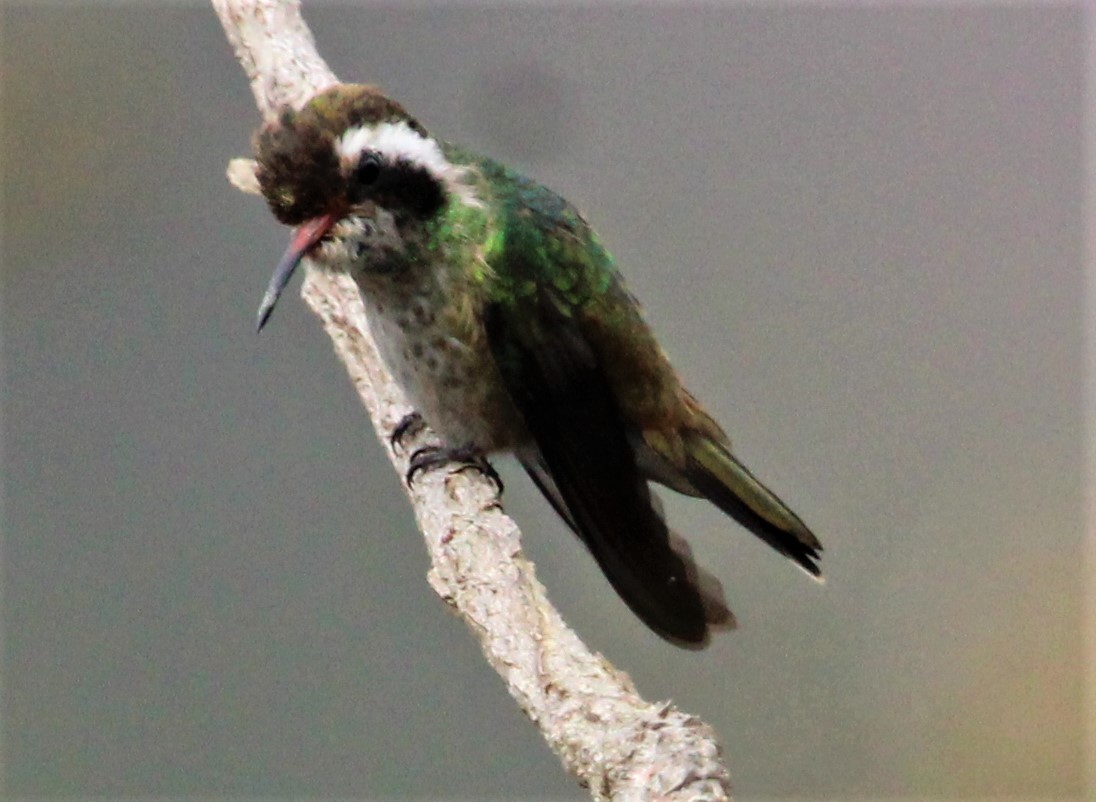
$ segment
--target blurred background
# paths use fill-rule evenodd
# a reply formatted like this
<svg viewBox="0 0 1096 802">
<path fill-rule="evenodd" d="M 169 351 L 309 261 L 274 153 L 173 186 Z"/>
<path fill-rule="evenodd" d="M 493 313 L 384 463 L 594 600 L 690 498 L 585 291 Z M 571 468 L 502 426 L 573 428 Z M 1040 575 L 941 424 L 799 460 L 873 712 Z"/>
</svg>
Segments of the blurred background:
<svg viewBox="0 0 1096 802">
<path fill-rule="evenodd" d="M 731 432 L 738 452 L 822 537 L 827 584 L 820 588 L 708 505 L 663 493 L 671 520 L 724 585 L 742 626 L 698 655 L 668 647 L 634 619 L 512 461 L 502 460 L 507 509 L 521 524 L 541 578 L 577 632 L 631 675 L 648 699 L 671 699 L 718 729 L 739 800 L 779 797 L 1085 797 L 1085 491 L 1084 192 L 1085 25 L 1080 5 L 927 7 L 415 5 L 307 8 L 320 50 L 343 79 L 380 83 L 436 133 L 523 168 L 583 208 L 617 259 L 688 385 Z M 261 338 L 253 334 L 254 309 L 288 237 L 258 199 L 235 192 L 222 177 L 228 158 L 247 154 L 257 111 L 212 10 L 204 5 L 5 6 L 0 9 L 3 131 L 2 292 L 2 794 L 3 798 L 160 797 L 585 799 L 480 657 L 472 638 L 426 586 L 427 557 L 402 491 L 321 328 L 292 291 Z"/>
</svg>

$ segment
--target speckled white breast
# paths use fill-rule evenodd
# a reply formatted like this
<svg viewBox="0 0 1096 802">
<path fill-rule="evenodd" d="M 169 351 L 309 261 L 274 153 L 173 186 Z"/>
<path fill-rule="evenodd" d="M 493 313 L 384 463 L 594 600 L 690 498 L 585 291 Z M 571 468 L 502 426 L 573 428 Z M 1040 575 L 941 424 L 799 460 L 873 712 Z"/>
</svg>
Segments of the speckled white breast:
<svg viewBox="0 0 1096 802">
<path fill-rule="evenodd" d="M 413 405 L 423 415 L 430 427 L 452 447 L 473 446 L 486 452 L 511 449 L 526 437 L 520 419 L 510 400 L 483 335 L 477 336 L 453 325 L 463 317 L 456 307 L 462 301 L 459 288 L 445 286 L 445 275 L 419 276 L 414 280 L 395 281 L 386 276 L 368 275 L 358 278 L 372 332 L 383 359 Z"/>
</svg>

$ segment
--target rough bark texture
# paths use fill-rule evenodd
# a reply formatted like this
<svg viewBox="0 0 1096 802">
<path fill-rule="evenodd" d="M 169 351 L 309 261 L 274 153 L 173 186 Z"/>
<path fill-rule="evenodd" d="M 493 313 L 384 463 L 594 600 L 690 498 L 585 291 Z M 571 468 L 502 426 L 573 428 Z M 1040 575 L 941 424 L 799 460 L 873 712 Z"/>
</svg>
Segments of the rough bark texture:
<svg viewBox="0 0 1096 802">
<path fill-rule="evenodd" d="M 409 494 L 432 561 L 428 579 L 434 589 L 467 624 L 480 643 L 488 661 L 504 680 L 512 696 L 541 731 L 566 768 L 600 800 L 728 800 L 730 783 L 713 730 L 708 725 L 666 703 L 649 703 L 639 696 L 630 678 L 581 642 L 548 601 L 531 563 L 522 554 L 519 529 L 503 512 L 493 486 L 474 470 L 439 470 L 420 475 Z M 213 0 L 213 5 L 249 79 L 261 114 L 269 120 L 283 104 L 299 105 L 318 90 L 337 80 L 318 54 L 296 2 L 273 0 Z M 410 451 L 430 437 L 427 431 L 398 451 L 390 447 L 389 434 L 410 408 L 378 356 L 370 336 L 358 290 L 350 279 L 331 278 L 309 269 L 302 296 L 321 319 L 353 381 L 396 470 L 403 476 Z M 230 180 L 243 191 L 256 192 L 248 160 L 234 160 L 229 170 Z"/>
</svg>

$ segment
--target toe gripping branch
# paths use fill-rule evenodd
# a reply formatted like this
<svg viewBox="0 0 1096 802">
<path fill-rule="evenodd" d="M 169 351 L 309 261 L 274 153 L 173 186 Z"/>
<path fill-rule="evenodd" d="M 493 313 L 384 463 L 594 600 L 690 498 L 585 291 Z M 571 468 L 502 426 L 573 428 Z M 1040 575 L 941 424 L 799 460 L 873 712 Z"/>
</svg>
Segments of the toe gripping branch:
<svg viewBox="0 0 1096 802">
<path fill-rule="evenodd" d="M 497 492 L 500 496 L 505 488 L 500 477 L 481 451 L 470 446 L 451 448 L 435 444 L 422 447 L 412 453 L 405 479 L 409 487 L 413 486 L 415 478 L 418 473 L 435 469 L 455 462 L 462 464 L 453 472 L 461 472 L 471 469 L 477 470 L 494 484 Z M 403 418 L 390 435 L 390 443 L 394 449 L 402 448 L 404 441 L 421 433 L 426 427 L 425 421 L 416 411 Z"/>
<path fill-rule="evenodd" d="M 414 437 L 423 431 L 426 427 L 425 419 L 417 412 L 411 412 L 402 418 L 393 431 L 389 438 L 390 444 L 394 450 L 401 450 L 404 444 L 404 440 Z"/>
</svg>

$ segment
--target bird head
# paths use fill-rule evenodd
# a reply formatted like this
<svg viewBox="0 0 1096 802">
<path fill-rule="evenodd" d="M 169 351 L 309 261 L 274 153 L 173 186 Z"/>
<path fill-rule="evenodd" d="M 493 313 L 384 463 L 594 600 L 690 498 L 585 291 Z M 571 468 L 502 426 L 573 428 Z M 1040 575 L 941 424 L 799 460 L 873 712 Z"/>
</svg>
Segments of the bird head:
<svg viewBox="0 0 1096 802">
<path fill-rule="evenodd" d="M 258 328 L 262 329 L 298 264 L 307 256 L 323 269 L 343 271 L 391 268 L 401 257 L 408 230 L 439 215 L 452 193 L 466 191 L 464 171 L 449 164 L 440 145 L 415 118 L 373 86 L 337 84 L 316 95 L 300 109 L 288 109 L 256 132 L 254 139 L 258 183 L 276 219 L 295 228 L 288 247 L 275 271 L 259 309 Z"/>
</svg>

